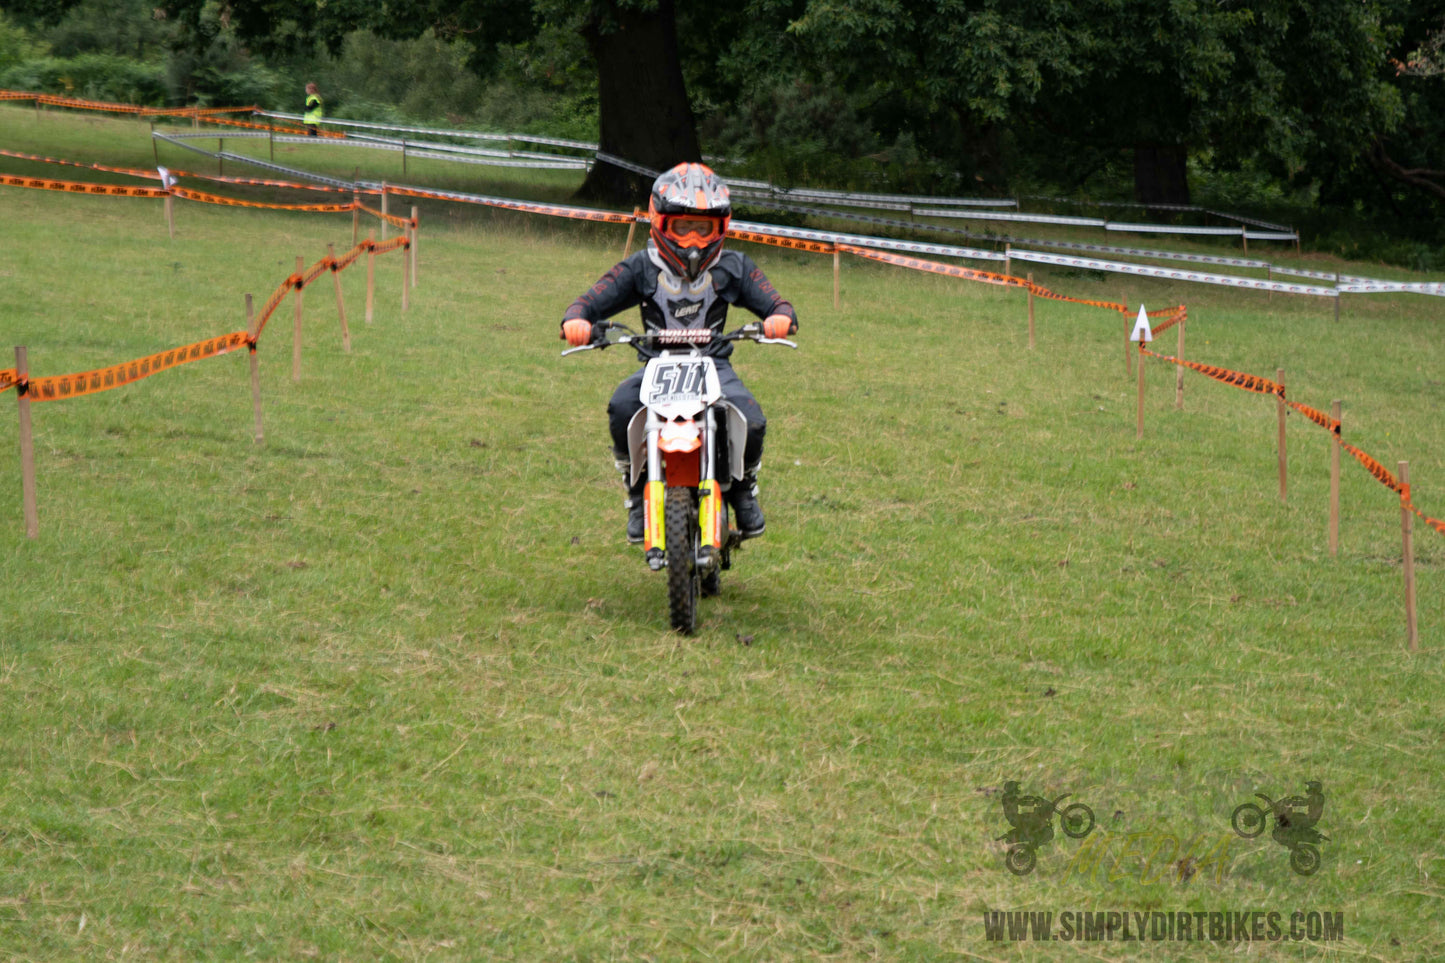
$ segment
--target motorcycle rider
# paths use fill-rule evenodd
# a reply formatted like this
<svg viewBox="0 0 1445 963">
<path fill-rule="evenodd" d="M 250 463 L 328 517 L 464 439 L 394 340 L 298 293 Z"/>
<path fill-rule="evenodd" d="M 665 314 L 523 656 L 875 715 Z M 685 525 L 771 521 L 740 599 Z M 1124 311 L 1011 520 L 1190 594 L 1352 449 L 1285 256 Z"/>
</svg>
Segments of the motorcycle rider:
<svg viewBox="0 0 1445 963">
<path fill-rule="evenodd" d="M 1052 817 L 1054 812 L 1051 802 L 1037 795 L 1020 795 L 1020 783 L 1013 779 L 1005 783 L 1001 802 L 1005 817 L 1013 829 L 1003 838 L 1011 844 L 1017 843 L 1037 847 L 1053 839 Z M 1022 805 L 1032 807 L 1028 813 L 1020 812 Z"/>
<path fill-rule="evenodd" d="M 1312 780 L 1306 782 L 1306 796 L 1292 796 L 1275 804 L 1276 814 L 1276 827 L 1271 836 L 1288 846 L 1291 842 L 1302 840 L 1312 841 L 1319 834 L 1311 831 L 1322 815 L 1325 801 L 1322 791 L 1322 783 Z"/>
<path fill-rule="evenodd" d="M 564 311 L 561 336 L 576 348 L 588 344 L 602 332 L 594 324 L 639 305 L 645 331 L 708 328 L 715 334 L 722 334 L 729 305 L 738 304 L 763 319 L 763 334 L 770 338 L 782 338 L 797 331 L 797 316 L 791 304 L 779 295 L 758 266 L 744 253 L 722 249 L 732 212 L 728 187 L 709 167 L 700 163 L 681 163 L 655 178 L 649 201 L 650 234 L 646 248 L 619 262 Z M 742 538 L 762 536 L 766 524 L 757 497 L 757 478 L 767 424 L 761 408 L 730 365 L 731 342 L 714 341 L 702 347 L 714 360 L 723 395 L 745 418 L 744 478 L 734 481 L 725 494 Z M 643 542 L 645 471 L 633 487 L 627 426 L 641 406 L 642 369 L 621 382 L 609 402 L 608 412 L 615 464 L 628 491 L 627 539 L 634 544 Z M 658 351 L 638 344 L 639 361 L 654 357 Z"/>
</svg>

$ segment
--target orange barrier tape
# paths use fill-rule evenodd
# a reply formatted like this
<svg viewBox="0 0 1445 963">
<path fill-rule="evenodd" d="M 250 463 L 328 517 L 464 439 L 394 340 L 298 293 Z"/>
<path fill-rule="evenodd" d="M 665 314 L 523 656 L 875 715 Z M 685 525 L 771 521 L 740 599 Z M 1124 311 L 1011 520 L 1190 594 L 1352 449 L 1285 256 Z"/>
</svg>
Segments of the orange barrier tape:
<svg viewBox="0 0 1445 963">
<path fill-rule="evenodd" d="M 374 209 L 357 201 L 356 208 L 395 226 L 404 229 L 412 226 L 410 219 L 388 213 L 384 213 L 378 209 Z"/>
<path fill-rule="evenodd" d="M 332 258 L 326 257 L 313 264 L 306 269 L 301 278 L 301 287 L 308 286 L 315 281 L 318 277 L 332 269 L 331 268 L 333 263 Z"/>
<path fill-rule="evenodd" d="M 908 268 L 1004 286 L 1029 288 L 1037 297 L 1098 307 L 1123 313 L 1128 311 L 1128 306 L 1122 303 L 1079 299 L 1060 294 L 1023 278 L 951 265 L 874 249 L 838 243 L 837 250 Z M 822 252 L 832 251 L 832 246 L 815 242 L 801 242 L 786 238 L 730 230 L 729 235 L 785 247 L 796 247 Z M 1182 306 L 1149 312 L 1150 316 L 1168 314 L 1182 310 Z"/>
<path fill-rule="evenodd" d="M 247 201 L 176 187 L 171 192 L 177 197 L 200 202 L 228 206 L 278 210 L 335 213 L 354 210 L 352 203 L 327 205 L 281 204 Z"/>
<path fill-rule="evenodd" d="M 10 369 L 0 370 L 0 393 L 14 386 L 18 383 L 18 369 Z"/>
<path fill-rule="evenodd" d="M 354 263 L 360 256 L 370 250 L 379 255 L 410 246 L 409 241 L 404 235 L 384 242 L 362 241 L 340 259 L 324 258 L 304 270 L 302 274 L 291 274 L 276 288 L 261 308 L 257 318 L 257 341 L 259 339 L 271 317 L 288 295 L 298 289 L 303 289 L 323 273 L 342 270 Z"/>
<path fill-rule="evenodd" d="M 1322 412 L 1309 406 L 1285 398 L 1285 404 L 1326 430 L 1338 435 L 1341 427 L 1340 422 L 1333 419 Z"/>
<path fill-rule="evenodd" d="M 1245 390 L 1267 394 L 1281 394 L 1281 389 L 1277 384 L 1264 378 L 1219 367 L 1158 354 L 1141 345 L 1141 353 L 1169 363 L 1183 366 L 1199 372 L 1213 379 Z"/>
<path fill-rule="evenodd" d="M 1170 316 L 1162 323 L 1156 326 L 1152 327 L 1152 334 L 1157 336 L 1170 328 L 1187 320 L 1187 312 L 1184 305 L 1171 309 L 1166 309 L 1170 312 Z M 1155 313 L 1153 312 L 1146 312 L 1151 316 Z"/>
<path fill-rule="evenodd" d="M 1079 299 L 1057 293 L 1038 284 L 1033 284 L 1031 289 L 1035 295 L 1043 298 L 1097 307 L 1123 313 L 1128 312 L 1128 306 L 1122 303 Z"/>
<path fill-rule="evenodd" d="M 178 178 L 196 178 L 214 182 L 250 186 L 278 187 L 292 189 L 349 194 L 378 195 L 379 191 L 362 187 L 356 189 L 269 179 L 237 177 L 207 174 L 172 169 L 169 173 Z"/>
<path fill-rule="evenodd" d="M 1409 486 L 1403 485 L 1389 469 L 1365 452 L 1340 438 L 1340 422 L 1311 407 L 1286 398 L 1284 387 L 1261 377 L 1157 354 L 1140 344 L 1141 354 L 1174 364 L 1180 364 L 1227 384 L 1254 392 L 1276 395 L 1288 406 L 1335 435 L 1343 449 L 1348 452 L 1376 479 L 1400 496 L 1402 505 L 1438 532 L 1445 536 L 1445 522 L 1426 515 L 1411 501 Z"/>
<path fill-rule="evenodd" d="M 391 195 L 486 204 L 491 207 L 597 222 L 628 224 L 635 220 L 633 214 L 628 213 L 588 210 L 552 205 L 517 201 L 495 200 L 479 201 L 473 198 L 463 199 L 450 192 L 387 185 L 387 192 Z"/>
<path fill-rule="evenodd" d="M 923 271 L 1005 286 L 1028 287 L 1028 282 L 1021 278 L 931 261 L 885 251 L 859 247 L 841 243 L 836 245 L 837 250 L 870 259 Z"/>
<path fill-rule="evenodd" d="M 410 240 L 404 236 L 399 236 L 384 242 L 376 242 L 374 248 L 375 254 L 382 254 L 400 248 L 410 248 Z"/>
<path fill-rule="evenodd" d="M 66 399 L 117 388 L 176 366 L 222 354 L 247 343 L 246 332 L 238 331 L 106 368 L 66 375 L 29 380 L 24 392 L 34 401 L 40 402 Z"/>
<path fill-rule="evenodd" d="M 272 315 L 287 295 L 297 287 L 301 280 L 299 275 L 292 274 L 278 286 L 262 307 L 257 319 L 257 341 L 264 330 L 266 325 Z"/>
<path fill-rule="evenodd" d="M 0 100 L 33 100 L 40 104 L 155 116 L 206 116 L 219 113 L 252 112 L 257 109 L 254 105 L 241 107 L 203 107 L 197 106 L 173 108 L 156 108 L 68 97 L 60 95 L 20 91 L 0 91 Z"/>
<path fill-rule="evenodd" d="M 94 195 L 158 198 L 164 198 L 167 193 L 163 188 L 63 181 L 40 178 L 32 178 L 7 175 L 0 175 L 0 185 Z"/>
<path fill-rule="evenodd" d="M 728 237 L 740 240 L 818 253 L 831 253 L 836 249 L 833 243 L 791 238 L 743 230 L 731 227 L 727 232 Z M 630 214 L 627 220 L 632 220 Z"/>
<path fill-rule="evenodd" d="M 201 115 L 199 119 L 205 123 L 257 130 L 262 130 L 294 136 L 313 136 L 318 139 L 345 139 L 346 135 L 340 132 L 325 130 L 319 130 L 314 136 L 305 128 L 287 127 L 248 121 L 244 121 Z M 225 136 L 218 132 L 217 136 Z"/>
<path fill-rule="evenodd" d="M 1340 445 L 1360 462 L 1370 474 L 1400 496 L 1402 508 L 1409 510 L 1437 532 L 1445 536 L 1445 522 L 1428 516 L 1412 503 L 1410 485 L 1399 482 L 1398 478 L 1383 465 L 1363 451 L 1341 440 Z"/>
<path fill-rule="evenodd" d="M 362 241 L 340 258 L 336 260 L 333 267 L 333 271 L 337 271 L 344 270 L 352 264 L 363 254 L 368 250 L 368 241 Z"/>
<path fill-rule="evenodd" d="M 98 164 L 91 164 L 35 155 L 3 149 L 0 149 L 0 155 L 30 161 L 77 167 L 107 172 L 125 174 L 154 180 L 158 180 L 160 176 L 156 169 L 149 170 L 132 168 L 114 167 Z"/>
</svg>

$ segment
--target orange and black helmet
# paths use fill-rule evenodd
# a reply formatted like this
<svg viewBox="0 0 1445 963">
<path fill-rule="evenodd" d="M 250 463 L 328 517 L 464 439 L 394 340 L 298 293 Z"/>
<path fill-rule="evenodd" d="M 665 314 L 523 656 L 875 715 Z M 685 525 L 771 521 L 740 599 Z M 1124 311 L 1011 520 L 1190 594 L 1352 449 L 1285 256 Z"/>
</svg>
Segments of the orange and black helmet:
<svg viewBox="0 0 1445 963">
<path fill-rule="evenodd" d="M 730 193 L 727 187 L 714 171 L 700 163 L 681 163 L 658 176 L 652 188 L 649 205 L 650 235 L 661 258 L 676 274 L 689 280 L 696 280 L 718 260 L 731 217 Z"/>
</svg>

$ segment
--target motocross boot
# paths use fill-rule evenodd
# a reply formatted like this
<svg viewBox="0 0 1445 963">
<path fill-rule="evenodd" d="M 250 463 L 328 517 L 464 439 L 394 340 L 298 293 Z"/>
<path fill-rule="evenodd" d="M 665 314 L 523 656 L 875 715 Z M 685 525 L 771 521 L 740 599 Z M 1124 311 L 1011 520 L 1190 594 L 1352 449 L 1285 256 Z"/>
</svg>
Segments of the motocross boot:
<svg viewBox="0 0 1445 963">
<path fill-rule="evenodd" d="M 742 539 L 754 538 L 763 535 L 765 528 L 765 521 L 762 509 L 757 499 L 758 488 L 756 479 L 757 465 L 745 470 L 744 478 L 734 482 L 726 494 L 733 518 Z"/>
<path fill-rule="evenodd" d="M 629 512 L 626 529 L 628 543 L 633 544 L 640 544 L 644 542 L 645 519 L 644 497 L 646 478 L 641 478 L 636 486 L 632 486 L 630 482 L 631 465 L 629 460 L 615 456 L 615 465 L 621 474 L 624 487 L 629 495 L 624 503 Z"/>
</svg>

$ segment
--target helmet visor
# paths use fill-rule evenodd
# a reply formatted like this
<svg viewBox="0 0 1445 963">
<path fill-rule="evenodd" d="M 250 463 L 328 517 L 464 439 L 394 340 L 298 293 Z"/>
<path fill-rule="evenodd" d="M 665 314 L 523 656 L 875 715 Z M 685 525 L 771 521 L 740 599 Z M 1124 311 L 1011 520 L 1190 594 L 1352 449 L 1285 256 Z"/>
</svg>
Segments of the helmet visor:
<svg viewBox="0 0 1445 963">
<path fill-rule="evenodd" d="M 725 232 L 727 219 L 723 217 L 698 214 L 667 215 L 664 219 L 663 232 L 671 240 L 683 248 L 704 247 L 720 239 Z"/>
</svg>

